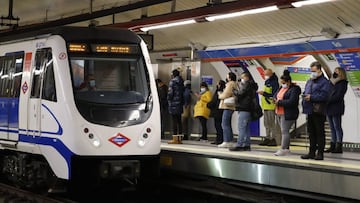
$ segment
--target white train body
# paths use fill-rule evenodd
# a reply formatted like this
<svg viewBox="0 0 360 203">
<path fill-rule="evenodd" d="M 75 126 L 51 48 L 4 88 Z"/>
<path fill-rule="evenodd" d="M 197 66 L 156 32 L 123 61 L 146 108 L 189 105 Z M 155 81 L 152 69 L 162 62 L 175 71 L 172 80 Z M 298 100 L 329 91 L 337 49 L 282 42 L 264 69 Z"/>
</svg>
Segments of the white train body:
<svg viewBox="0 0 360 203">
<path fill-rule="evenodd" d="M 79 166 L 96 167 L 101 176 L 107 176 L 110 170 L 117 170 L 119 174 L 124 167 L 131 167 L 131 174 L 145 172 L 141 161 L 148 158 L 155 163 L 160 152 L 160 117 L 156 85 L 151 67 L 149 55 L 145 44 L 139 37 L 127 30 L 114 30 L 94 28 L 62 28 L 54 32 L 44 33 L 40 35 L 19 37 L 18 39 L 0 42 L 0 149 L 7 154 L 17 153 L 43 156 L 49 165 L 56 177 L 67 180 L 71 179 L 74 173 L 81 173 Z M 86 159 L 85 164 L 76 161 Z"/>
</svg>

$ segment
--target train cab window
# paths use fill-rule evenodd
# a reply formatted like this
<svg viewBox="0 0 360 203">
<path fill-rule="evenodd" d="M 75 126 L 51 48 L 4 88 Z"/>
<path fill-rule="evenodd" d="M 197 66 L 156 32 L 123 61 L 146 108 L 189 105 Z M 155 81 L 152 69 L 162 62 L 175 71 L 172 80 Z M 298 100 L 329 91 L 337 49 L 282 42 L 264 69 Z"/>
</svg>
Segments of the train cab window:
<svg viewBox="0 0 360 203">
<path fill-rule="evenodd" d="M 14 65 L 14 57 L 3 56 L 1 62 L 1 79 L 0 83 L 1 91 L 1 97 L 10 97 L 14 95 L 12 95 L 13 85 L 13 79 L 15 70 Z"/>
<path fill-rule="evenodd" d="M 51 48 L 43 48 L 45 49 L 41 49 L 37 50 L 35 57 L 35 67 L 33 71 L 33 76 L 31 94 L 31 98 L 40 98 L 40 92 L 42 93 L 41 95 L 43 99 L 51 101 L 56 101 L 56 93 L 54 77 L 53 65 L 52 52 Z M 41 75 L 43 75 L 44 81 L 41 81 Z M 41 82 L 43 82 L 42 91 L 41 90 Z"/>
</svg>

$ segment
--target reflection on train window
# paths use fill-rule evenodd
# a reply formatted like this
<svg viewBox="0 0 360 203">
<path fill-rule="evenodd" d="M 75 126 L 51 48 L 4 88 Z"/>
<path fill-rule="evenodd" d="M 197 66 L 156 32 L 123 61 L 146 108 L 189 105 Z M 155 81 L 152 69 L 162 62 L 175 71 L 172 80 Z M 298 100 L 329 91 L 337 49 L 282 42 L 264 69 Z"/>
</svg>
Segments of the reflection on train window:
<svg viewBox="0 0 360 203">
<path fill-rule="evenodd" d="M 33 74 L 32 85 L 31 94 L 31 98 L 40 98 L 41 80 L 41 75 L 44 71 L 48 72 L 47 69 L 50 69 L 50 75 L 53 74 L 52 65 L 53 67 L 52 56 L 52 52 L 51 48 L 43 48 L 45 49 L 41 49 L 37 50 L 35 57 L 35 67 L 32 74 Z M 46 91 L 45 86 L 43 88 L 42 96 L 45 96 L 44 100 L 45 99 L 53 101 L 55 100 L 49 99 L 51 96 L 48 95 L 53 94 L 57 95 L 56 94 L 55 89 L 55 82 L 56 81 L 52 80 L 54 84 L 50 84 L 47 86 L 53 88 L 53 90 L 47 90 Z M 45 85 L 47 85 L 45 82 L 50 79 L 54 77 L 55 76 L 50 76 L 44 75 L 44 84 Z M 54 92 L 48 94 L 43 91 L 45 91 L 49 92 L 53 91 Z"/>
<path fill-rule="evenodd" d="M 143 71 L 143 66 L 141 69 L 137 59 L 119 59 L 95 58 L 91 58 L 81 59 L 73 58 L 71 61 L 73 80 L 73 84 L 75 92 L 90 91 L 133 91 L 141 93 L 145 93 L 145 89 L 144 84 L 146 84 Z"/>
<path fill-rule="evenodd" d="M 13 55 L 9 54 L 9 55 L 1 57 L 0 58 L 0 96 L 3 97 L 7 97 L 18 98 L 20 95 L 20 93 L 22 74 L 23 54 L 19 54 Z"/>
<path fill-rule="evenodd" d="M 42 99 L 44 99 L 50 101 L 57 101 L 55 83 L 54 72 L 53 63 L 53 59 L 48 58 L 49 60 L 47 64 L 45 65 L 43 81 L 42 94 Z"/>
</svg>

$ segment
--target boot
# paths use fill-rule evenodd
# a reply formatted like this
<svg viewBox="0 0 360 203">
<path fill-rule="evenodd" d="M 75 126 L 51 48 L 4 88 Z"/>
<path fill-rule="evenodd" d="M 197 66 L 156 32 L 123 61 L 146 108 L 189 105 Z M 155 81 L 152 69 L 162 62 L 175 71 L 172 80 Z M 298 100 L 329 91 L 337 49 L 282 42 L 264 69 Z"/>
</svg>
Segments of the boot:
<svg viewBox="0 0 360 203">
<path fill-rule="evenodd" d="M 173 135 L 173 137 L 172 141 L 169 141 L 168 144 L 182 144 L 182 136 L 180 135 Z"/>
<path fill-rule="evenodd" d="M 323 152 L 319 152 L 318 150 L 318 152 L 314 159 L 317 160 L 323 160 L 324 159 Z"/>
<path fill-rule="evenodd" d="M 310 151 L 309 153 L 301 156 L 301 159 L 314 159 L 315 157 L 315 151 Z"/>
<path fill-rule="evenodd" d="M 342 148 L 342 143 L 336 143 L 335 148 L 332 152 L 333 153 L 343 153 Z"/>
<path fill-rule="evenodd" d="M 335 143 L 333 142 L 330 143 L 330 148 L 324 151 L 326 153 L 333 152 L 335 149 Z"/>
<path fill-rule="evenodd" d="M 270 141 L 270 139 L 266 138 L 260 143 L 258 144 L 261 146 L 267 146 Z"/>
</svg>

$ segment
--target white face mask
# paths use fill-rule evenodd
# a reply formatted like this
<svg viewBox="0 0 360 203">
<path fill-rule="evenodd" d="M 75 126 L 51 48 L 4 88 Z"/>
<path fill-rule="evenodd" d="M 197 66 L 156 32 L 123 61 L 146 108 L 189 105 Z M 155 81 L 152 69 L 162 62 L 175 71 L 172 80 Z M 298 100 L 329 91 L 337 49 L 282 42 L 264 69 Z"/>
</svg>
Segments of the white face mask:
<svg viewBox="0 0 360 203">
<path fill-rule="evenodd" d="M 318 72 L 311 72 L 310 77 L 312 79 L 314 79 L 318 77 L 319 76 Z"/>
<path fill-rule="evenodd" d="M 282 84 L 282 88 L 288 88 L 288 86 L 285 82 L 285 84 Z"/>
<path fill-rule="evenodd" d="M 271 76 L 265 76 L 265 80 L 268 80 L 270 77 Z"/>
<path fill-rule="evenodd" d="M 95 87 L 95 80 L 90 80 L 89 83 L 90 87 Z"/>
<path fill-rule="evenodd" d="M 206 91 L 206 88 L 200 88 L 200 92 L 203 93 Z"/>
</svg>

